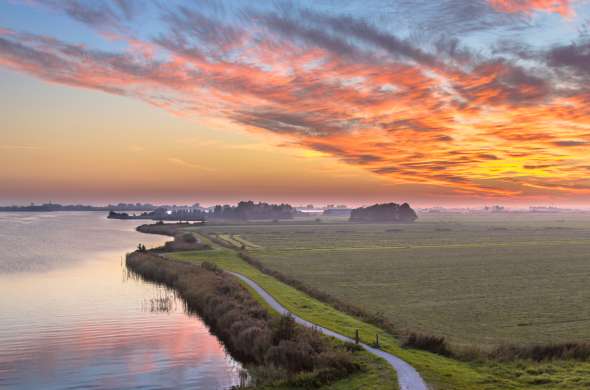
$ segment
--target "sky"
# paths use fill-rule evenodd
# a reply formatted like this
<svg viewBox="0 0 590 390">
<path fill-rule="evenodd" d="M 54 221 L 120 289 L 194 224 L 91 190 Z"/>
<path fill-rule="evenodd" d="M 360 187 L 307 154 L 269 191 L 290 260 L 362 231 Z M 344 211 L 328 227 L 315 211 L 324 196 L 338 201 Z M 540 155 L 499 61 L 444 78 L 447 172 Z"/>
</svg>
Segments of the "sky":
<svg viewBox="0 0 590 390">
<path fill-rule="evenodd" d="M 406 201 L 418 205 L 590 205 L 590 0 L 337 0 L 294 1 L 0 0 L 0 204 L 53 201 L 102 203 L 111 201 L 198 202 L 207 204 L 245 199 L 272 201 L 363 204 L 386 201 Z"/>
</svg>

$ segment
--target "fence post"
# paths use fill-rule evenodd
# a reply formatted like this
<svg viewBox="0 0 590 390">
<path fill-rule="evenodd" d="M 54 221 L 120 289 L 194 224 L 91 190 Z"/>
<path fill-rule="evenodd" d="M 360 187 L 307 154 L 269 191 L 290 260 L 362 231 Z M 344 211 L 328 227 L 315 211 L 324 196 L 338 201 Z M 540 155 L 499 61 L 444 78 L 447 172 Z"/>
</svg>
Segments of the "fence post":
<svg viewBox="0 0 590 390">
<path fill-rule="evenodd" d="M 358 344 L 359 344 L 360 340 L 359 334 L 359 330 L 357 328 L 355 331 L 355 343 Z"/>
<path fill-rule="evenodd" d="M 239 373 L 239 379 L 240 383 L 239 385 L 239 389 L 246 388 L 248 380 L 248 375 L 247 371 L 242 369 Z"/>
</svg>

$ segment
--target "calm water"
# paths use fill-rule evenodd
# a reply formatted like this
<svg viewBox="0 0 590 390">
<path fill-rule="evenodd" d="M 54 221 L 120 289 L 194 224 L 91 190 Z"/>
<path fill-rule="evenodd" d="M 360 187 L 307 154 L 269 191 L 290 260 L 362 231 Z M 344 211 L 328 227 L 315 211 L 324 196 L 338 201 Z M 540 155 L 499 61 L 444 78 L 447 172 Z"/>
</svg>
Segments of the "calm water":
<svg viewBox="0 0 590 390">
<path fill-rule="evenodd" d="M 149 247 L 161 244 L 166 238 L 134 232 L 137 222 L 107 220 L 104 213 L 0 213 L 0 371 L 0 388 L 31 389 L 74 389 L 78 388 L 135 389 L 169 388 L 224 389 L 238 383 L 239 364 L 226 354 L 222 346 L 198 317 L 186 314 L 182 303 L 167 289 L 127 277 L 123 264 L 123 256 L 140 242 Z"/>
</svg>

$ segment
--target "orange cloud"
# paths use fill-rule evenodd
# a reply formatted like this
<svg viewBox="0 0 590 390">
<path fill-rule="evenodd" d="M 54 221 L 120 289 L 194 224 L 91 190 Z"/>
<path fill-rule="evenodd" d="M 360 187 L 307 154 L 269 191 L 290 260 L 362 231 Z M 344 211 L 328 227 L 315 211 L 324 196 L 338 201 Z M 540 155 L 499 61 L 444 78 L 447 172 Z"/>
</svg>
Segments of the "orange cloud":
<svg viewBox="0 0 590 390">
<path fill-rule="evenodd" d="M 541 11 L 552 13 L 556 13 L 568 18 L 574 16 L 574 11 L 571 6 L 572 0 L 488 0 L 491 6 L 500 11 L 510 13 L 529 13 Z"/>
<path fill-rule="evenodd" d="M 416 183 L 450 189 L 460 197 L 467 194 L 485 197 L 524 197 L 536 195 L 538 190 L 586 193 L 589 161 L 587 150 L 590 130 L 590 111 L 583 83 L 562 93 L 552 80 L 556 73 L 546 64 L 544 73 L 532 72 L 506 60 L 463 56 L 461 62 L 434 55 L 373 27 L 350 19 L 331 19 L 308 14 L 310 23 L 320 23 L 364 43 L 355 47 L 346 39 L 283 17 L 257 18 L 260 28 L 242 32 L 216 26 L 218 35 L 196 38 L 189 29 L 163 35 L 154 42 L 142 42 L 130 38 L 128 50 L 122 53 L 105 53 L 43 37 L 12 33 L 0 38 L 0 64 L 54 82 L 138 98 L 179 115 L 194 115 L 221 118 L 254 132 L 271 132 L 284 138 L 287 143 L 326 154 L 400 184 Z M 507 12 L 526 12 L 539 9 L 570 15 L 569 2 L 541 1 L 511 2 L 495 0 L 492 5 Z M 173 20 L 177 24 L 190 26 L 193 14 Z M 176 165 L 199 168 L 181 159 L 169 159 Z M 585 76 L 574 74 L 572 80 Z"/>
</svg>

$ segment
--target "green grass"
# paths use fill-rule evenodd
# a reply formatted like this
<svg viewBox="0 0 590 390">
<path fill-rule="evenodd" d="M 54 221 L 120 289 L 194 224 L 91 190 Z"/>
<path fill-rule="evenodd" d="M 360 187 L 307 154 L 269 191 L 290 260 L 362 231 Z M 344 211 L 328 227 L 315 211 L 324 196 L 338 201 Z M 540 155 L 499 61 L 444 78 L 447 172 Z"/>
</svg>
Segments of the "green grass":
<svg viewBox="0 0 590 390">
<path fill-rule="evenodd" d="M 359 362 L 364 368 L 363 372 L 351 376 L 328 386 L 322 387 L 322 390 L 389 390 L 397 388 L 397 379 L 394 370 L 390 367 L 388 363 L 381 359 L 377 358 L 365 351 L 362 354 L 362 358 Z"/>
<path fill-rule="evenodd" d="M 321 390 L 389 390 L 397 387 L 397 378 L 393 369 L 385 361 L 374 356 L 365 351 L 355 352 L 355 361 L 363 367 L 362 371 L 342 380 L 327 386 L 323 386 Z M 235 252 L 215 245 L 208 237 L 203 236 L 199 238 L 205 243 L 210 245 L 216 249 L 211 250 L 191 252 L 181 252 L 171 253 L 166 256 L 179 260 L 194 262 L 210 261 L 214 262 L 224 269 L 229 270 L 247 275 L 252 275 L 250 272 L 260 273 L 237 257 Z M 267 310 L 271 315 L 275 316 L 279 315 L 253 288 L 239 278 L 241 286 L 245 287 L 261 306 Z M 295 390 L 298 388 L 290 387 L 280 387 L 273 386 L 271 390 Z"/>
<path fill-rule="evenodd" d="M 234 234 L 215 234 L 215 237 L 220 240 L 221 240 L 227 244 L 236 248 L 240 248 L 244 247 L 244 248 L 249 250 L 254 249 L 263 249 L 258 245 L 254 244 L 244 239 L 240 235 Z"/>
<path fill-rule="evenodd" d="M 570 361 L 562 361 L 543 363 L 520 361 L 508 363 L 486 362 L 461 362 L 421 351 L 401 349 L 395 338 L 372 326 L 334 309 L 260 272 L 240 259 L 234 251 L 216 246 L 213 251 L 174 253 L 172 257 L 179 260 L 200 262 L 205 260 L 213 261 L 225 269 L 241 273 L 253 279 L 274 296 L 288 309 L 304 318 L 341 333 L 352 335 L 355 329 L 359 329 L 363 341 L 369 343 L 373 341 L 375 333 L 380 333 L 381 343 L 384 349 L 399 356 L 415 366 L 428 382 L 438 389 L 576 389 L 590 387 L 590 364 Z M 291 224 L 267 225 L 259 224 L 253 229 L 248 225 L 240 226 L 240 233 L 257 243 L 256 237 L 267 237 L 266 241 L 259 242 L 268 250 L 262 251 L 252 251 L 257 257 L 267 251 L 276 250 L 276 240 L 269 239 L 269 230 L 282 232 L 278 237 L 283 237 L 286 233 L 295 238 L 297 233 L 311 229 L 318 230 L 320 226 L 312 224 L 301 225 Z M 344 230 L 348 229 L 360 231 L 364 238 L 349 241 L 355 245 L 366 244 L 366 236 L 375 234 L 375 230 L 379 229 L 383 231 L 390 228 L 386 225 L 361 225 L 327 224 L 320 227 L 330 229 L 330 234 L 344 234 Z M 305 240 L 319 243 L 323 233 L 298 233 L 309 237 Z M 337 275 L 346 274 L 347 270 L 336 269 L 331 271 Z M 414 229 L 414 226 L 393 226 L 400 229 Z M 463 326 L 461 317 L 454 318 L 458 326 Z M 210 226 L 202 230 L 209 231 L 220 227 Z M 329 292 L 328 285 L 317 286 Z M 223 231 L 237 227 L 223 226 Z M 505 230 L 489 230 L 493 232 L 505 232 Z M 369 263 L 373 259 L 369 257 L 364 260 Z M 400 231 L 387 233 L 400 234 Z M 437 226 L 435 221 L 430 226 Z M 331 274 L 326 271 L 323 276 Z M 423 225 L 418 229 L 426 229 Z M 558 231 L 562 229 L 547 229 Z"/>
<path fill-rule="evenodd" d="M 590 341 L 590 289 L 586 286 L 590 275 L 590 214 L 467 214 L 422 214 L 414 225 L 356 224 L 330 221 L 319 224 L 299 221 L 231 226 L 210 226 L 203 228 L 208 232 L 222 231 L 239 237 L 262 248 L 249 247 L 250 253 L 269 267 L 338 298 L 372 312 L 379 312 L 401 328 L 444 336 L 455 345 L 491 347 L 508 343 Z"/>
<path fill-rule="evenodd" d="M 343 334 L 353 335 L 355 329 L 359 329 L 362 341 L 370 344 L 374 339 L 375 334 L 379 332 L 382 349 L 389 351 L 405 359 L 416 367 L 425 377 L 429 382 L 437 384 L 438 388 L 444 389 L 505 388 L 518 388 L 516 387 L 503 387 L 509 383 L 502 381 L 502 387 L 486 387 L 487 375 L 478 372 L 468 365 L 425 352 L 401 349 L 394 338 L 373 326 L 362 322 L 350 316 L 340 312 L 262 273 L 239 258 L 234 251 L 219 247 L 211 251 L 181 252 L 166 255 L 176 260 L 196 262 L 209 261 L 214 262 L 224 269 L 241 273 L 255 281 L 270 293 L 289 310 L 306 319 Z"/>
<path fill-rule="evenodd" d="M 255 244 L 248 241 L 239 235 L 233 235 L 234 240 L 242 244 L 248 249 L 264 249 L 260 246 Z"/>
<path fill-rule="evenodd" d="M 219 239 L 222 240 L 228 244 L 234 246 L 238 248 L 242 245 L 240 241 L 235 240 L 233 236 L 229 234 L 219 234 L 215 236 Z"/>
</svg>

